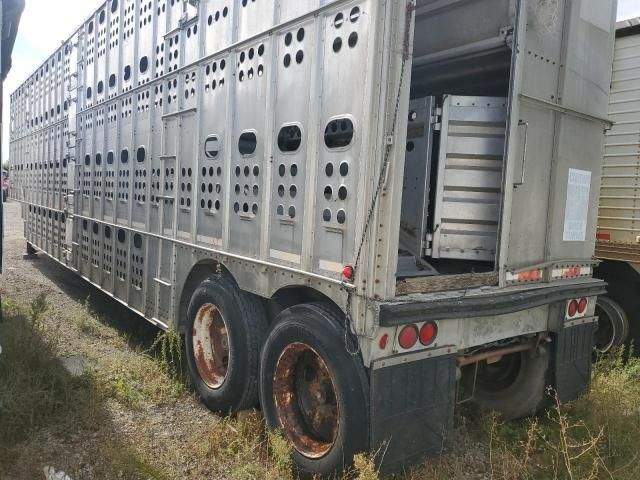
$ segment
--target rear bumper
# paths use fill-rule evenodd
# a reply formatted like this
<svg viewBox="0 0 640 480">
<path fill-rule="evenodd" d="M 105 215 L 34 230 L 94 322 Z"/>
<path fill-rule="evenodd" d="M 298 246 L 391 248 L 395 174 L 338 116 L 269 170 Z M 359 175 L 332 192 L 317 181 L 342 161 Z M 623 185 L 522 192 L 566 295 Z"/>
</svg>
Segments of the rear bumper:
<svg viewBox="0 0 640 480">
<path fill-rule="evenodd" d="M 452 319 L 470 317 L 488 317 L 508 314 L 568 300 L 573 298 L 598 296 L 606 293 L 606 282 L 592 278 L 589 282 L 548 286 L 508 292 L 501 291 L 425 301 L 418 301 L 403 303 L 389 303 L 380 305 L 379 324 L 383 327 L 389 327 L 423 321 Z"/>
<path fill-rule="evenodd" d="M 396 471 L 423 461 L 426 457 L 438 455 L 447 448 L 452 437 L 458 366 L 457 362 L 458 354 L 456 349 L 440 348 L 444 353 L 437 356 L 430 356 L 428 351 L 393 357 L 394 361 L 382 360 L 375 363 L 371 371 L 371 431 L 370 447 L 382 460 L 381 470 L 385 472 Z M 548 382 L 562 402 L 570 401 L 589 391 L 590 386 L 593 345 L 594 316 L 576 321 L 566 322 L 562 320 L 555 322 L 556 327 L 550 333 L 551 358 L 548 373 Z M 591 288 L 565 291 L 565 295 L 597 295 L 599 291 Z M 546 310 L 551 317 L 564 317 L 564 308 L 553 308 Z M 562 303 L 565 298 L 560 295 L 553 300 Z M 593 288 L 604 290 L 604 284 Z"/>
</svg>

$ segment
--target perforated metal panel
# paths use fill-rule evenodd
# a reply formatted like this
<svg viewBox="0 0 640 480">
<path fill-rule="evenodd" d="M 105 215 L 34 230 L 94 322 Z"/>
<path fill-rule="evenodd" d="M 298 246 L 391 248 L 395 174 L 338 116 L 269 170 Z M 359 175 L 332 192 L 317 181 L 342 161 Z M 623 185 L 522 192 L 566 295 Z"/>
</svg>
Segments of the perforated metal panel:
<svg viewBox="0 0 640 480">
<path fill-rule="evenodd" d="M 306 184 L 309 160 L 316 156 L 308 139 L 308 135 L 311 129 L 316 128 L 310 115 L 310 100 L 309 93 L 312 81 L 311 70 L 305 63 L 314 62 L 312 54 L 316 51 L 317 39 L 313 22 L 300 23 L 280 33 L 275 42 L 276 58 L 275 62 L 277 82 L 275 97 L 276 110 L 273 125 L 274 133 L 277 132 L 277 137 L 272 139 L 273 147 L 272 181 L 270 186 L 271 208 L 269 212 L 271 231 L 269 258 L 300 266 L 302 258 L 302 249 Z"/>
<path fill-rule="evenodd" d="M 364 139 L 367 134 L 365 129 L 367 110 L 363 96 L 353 94 L 360 90 L 364 77 L 353 75 L 353 71 L 366 72 L 370 44 L 364 40 L 368 37 L 371 18 L 365 14 L 370 2 L 359 2 L 328 13 L 322 17 L 322 34 L 324 38 L 321 61 L 331 65 L 331 69 L 323 69 L 321 78 L 323 98 L 320 108 L 318 129 L 323 133 L 319 140 L 316 170 L 316 206 L 314 214 L 315 232 L 314 246 L 315 270 L 325 275 L 339 276 L 343 265 L 354 262 L 354 246 L 356 242 L 356 207 L 358 198 L 357 191 L 362 181 L 359 158 L 362 153 Z"/>
</svg>

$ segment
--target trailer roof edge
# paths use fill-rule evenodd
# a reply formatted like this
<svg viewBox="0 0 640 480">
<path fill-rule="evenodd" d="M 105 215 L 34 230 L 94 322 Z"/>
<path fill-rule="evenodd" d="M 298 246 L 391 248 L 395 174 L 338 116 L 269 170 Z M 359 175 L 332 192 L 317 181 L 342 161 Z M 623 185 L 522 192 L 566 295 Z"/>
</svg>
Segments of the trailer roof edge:
<svg viewBox="0 0 640 480">
<path fill-rule="evenodd" d="M 640 17 L 632 18 L 617 22 L 616 27 L 616 37 L 620 38 L 621 37 L 630 36 L 640 34 Z"/>
</svg>

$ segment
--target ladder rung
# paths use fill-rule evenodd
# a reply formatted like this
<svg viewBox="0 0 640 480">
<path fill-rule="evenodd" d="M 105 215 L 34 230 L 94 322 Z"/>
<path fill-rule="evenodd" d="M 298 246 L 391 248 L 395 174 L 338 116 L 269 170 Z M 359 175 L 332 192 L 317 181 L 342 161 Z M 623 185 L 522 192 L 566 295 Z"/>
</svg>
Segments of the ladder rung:
<svg viewBox="0 0 640 480">
<path fill-rule="evenodd" d="M 159 278 L 154 278 L 154 281 L 159 284 L 166 287 L 171 287 L 172 285 L 172 284 L 163 280 Z"/>
</svg>

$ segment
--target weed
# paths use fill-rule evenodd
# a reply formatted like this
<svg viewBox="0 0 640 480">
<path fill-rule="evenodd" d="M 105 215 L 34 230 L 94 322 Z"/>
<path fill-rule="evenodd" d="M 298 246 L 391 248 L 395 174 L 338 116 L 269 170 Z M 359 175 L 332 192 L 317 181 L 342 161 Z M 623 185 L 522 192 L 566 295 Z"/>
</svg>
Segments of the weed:
<svg viewBox="0 0 640 480">
<path fill-rule="evenodd" d="M 270 457 L 278 470 L 285 472 L 291 471 L 292 466 L 292 462 L 291 458 L 292 450 L 291 444 L 286 440 L 280 432 L 267 431 L 267 434 Z"/>
<path fill-rule="evenodd" d="M 357 474 L 356 480 L 380 480 L 379 474 L 377 469 L 375 463 L 374 459 L 370 456 L 362 454 L 359 454 L 354 457 L 354 467 Z"/>
<path fill-rule="evenodd" d="M 232 470 L 231 475 L 231 480 L 256 480 L 264 478 L 264 468 L 260 464 L 253 462 L 248 462 L 237 466 Z"/>
<path fill-rule="evenodd" d="M 143 406 L 144 398 L 140 381 L 132 373 L 132 366 L 130 362 L 125 363 L 120 355 L 117 355 L 113 362 L 110 370 L 106 376 L 102 378 L 104 387 L 106 387 L 107 395 L 115 398 L 119 401 L 133 408 L 139 409 Z"/>
<path fill-rule="evenodd" d="M 149 353 L 159 350 L 159 358 L 161 367 L 171 378 L 176 379 L 182 382 L 186 380 L 184 373 L 182 338 L 178 332 L 172 327 L 158 335 L 148 352 Z"/>
<path fill-rule="evenodd" d="M 80 331 L 85 334 L 93 336 L 100 337 L 100 324 L 98 320 L 95 312 L 92 308 L 90 302 L 90 297 L 87 297 L 83 304 L 83 312 L 77 316 L 77 325 Z"/>
<path fill-rule="evenodd" d="M 103 387 L 106 395 L 113 398 L 134 409 L 140 409 L 147 405 L 156 405 L 173 404 L 181 398 L 186 390 L 184 383 L 175 380 L 167 376 L 163 367 L 153 358 L 141 352 L 135 354 L 117 353 L 110 366 L 98 373 L 100 383 Z"/>
<path fill-rule="evenodd" d="M 45 314 L 49 309 L 46 294 L 42 293 L 37 296 L 30 304 L 30 318 L 33 325 L 36 329 L 41 330 L 43 327 L 43 318 Z"/>
<path fill-rule="evenodd" d="M 263 420 L 256 411 L 241 412 L 237 417 L 227 417 L 214 422 L 201 431 L 194 431 L 193 436 L 184 449 L 193 456 L 192 462 L 198 464 L 202 476 L 206 472 L 207 476 L 214 478 L 249 479 L 291 479 L 291 446 L 280 434 L 267 431 Z"/>
<path fill-rule="evenodd" d="M 168 480 L 169 477 L 160 469 L 144 459 L 132 450 L 119 445 L 117 446 L 109 446 L 99 452 L 102 461 L 93 472 L 103 478 L 130 478 L 150 480 Z"/>
<path fill-rule="evenodd" d="M 3 310 L 4 314 L 9 316 L 13 315 L 17 315 L 19 312 L 19 305 L 10 299 L 8 300 L 2 301 L 2 303 L 1 307 Z"/>
</svg>

